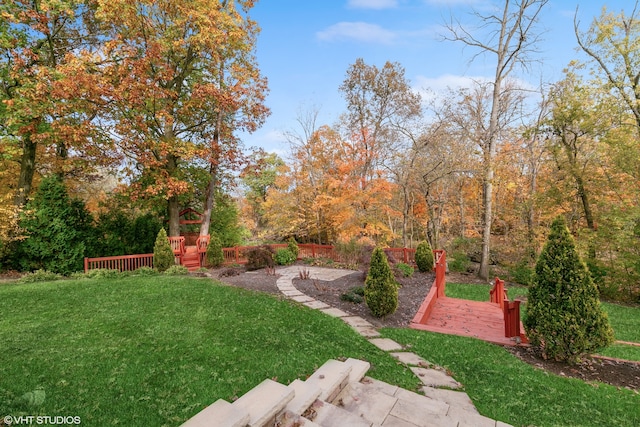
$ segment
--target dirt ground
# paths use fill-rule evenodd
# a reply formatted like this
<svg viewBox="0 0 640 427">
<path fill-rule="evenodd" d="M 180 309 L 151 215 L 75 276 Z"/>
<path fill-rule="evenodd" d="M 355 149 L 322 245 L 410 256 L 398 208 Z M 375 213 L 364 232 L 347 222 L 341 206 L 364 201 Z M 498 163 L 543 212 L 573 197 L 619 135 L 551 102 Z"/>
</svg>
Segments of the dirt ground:
<svg viewBox="0 0 640 427">
<path fill-rule="evenodd" d="M 341 296 L 356 287 L 364 286 L 364 273 L 357 272 L 330 282 L 325 281 L 294 279 L 294 286 L 307 295 L 354 315 L 360 316 L 378 327 L 407 327 L 427 294 L 434 280 L 434 274 L 420 273 L 416 271 L 411 278 L 396 278 L 401 285 L 399 289 L 399 303 L 397 312 L 383 319 L 372 317 L 365 303 L 355 303 L 343 300 Z M 508 350 L 524 361 L 536 367 L 561 376 L 572 377 L 587 381 L 598 381 L 620 387 L 624 387 L 640 392 L 640 363 L 589 357 L 576 366 L 542 359 L 529 347 L 509 347 Z M 281 295 L 276 286 L 277 275 L 268 274 L 264 269 L 253 272 L 246 272 L 243 268 L 227 269 L 223 268 L 211 271 L 212 276 L 229 285 L 277 295 Z M 486 283 L 476 279 L 473 275 L 447 275 L 447 281 L 455 283 Z"/>
</svg>

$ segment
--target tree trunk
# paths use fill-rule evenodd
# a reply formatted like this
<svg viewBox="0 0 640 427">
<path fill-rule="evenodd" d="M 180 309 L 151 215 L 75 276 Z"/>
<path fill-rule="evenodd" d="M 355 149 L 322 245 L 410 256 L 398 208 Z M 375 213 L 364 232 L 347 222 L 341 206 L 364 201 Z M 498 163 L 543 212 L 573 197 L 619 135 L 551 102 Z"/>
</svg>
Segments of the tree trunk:
<svg viewBox="0 0 640 427">
<path fill-rule="evenodd" d="M 23 145 L 23 151 L 20 164 L 20 172 L 17 189 L 14 199 L 14 206 L 21 207 L 25 205 L 31 191 L 35 169 L 36 152 L 37 148 L 37 142 L 32 141 L 30 133 L 24 136 Z"/>
<path fill-rule="evenodd" d="M 202 236 L 206 236 L 210 234 L 210 226 L 215 197 L 216 180 L 216 176 L 215 167 L 211 164 L 210 171 L 210 178 L 205 197 L 205 201 L 204 208 L 202 215 L 202 220 L 199 235 Z"/>
<path fill-rule="evenodd" d="M 169 226 L 169 237 L 175 237 L 180 235 L 179 218 L 179 212 L 180 214 L 178 197 L 176 195 L 169 197 L 168 202 Z"/>
<path fill-rule="evenodd" d="M 180 213 L 178 196 L 176 194 L 172 194 L 167 200 L 169 220 L 169 237 L 175 237 L 180 235 L 179 216 Z M 173 176 L 177 169 L 178 162 L 178 158 L 173 155 L 169 155 L 167 159 L 167 172 L 169 176 Z"/>
<path fill-rule="evenodd" d="M 487 168 L 485 174 L 485 181 L 483 184 L 483 223 L 482 245 L 481 260 L 478 275 L 481 279 L 488 280 L 489 276 L 490 246 L 491 233 L 492 215 L 492 200 L 493 188 L 492 184 L 493 176 L 493 169 L 491 164 L 484 166 Z"/>
</svg>

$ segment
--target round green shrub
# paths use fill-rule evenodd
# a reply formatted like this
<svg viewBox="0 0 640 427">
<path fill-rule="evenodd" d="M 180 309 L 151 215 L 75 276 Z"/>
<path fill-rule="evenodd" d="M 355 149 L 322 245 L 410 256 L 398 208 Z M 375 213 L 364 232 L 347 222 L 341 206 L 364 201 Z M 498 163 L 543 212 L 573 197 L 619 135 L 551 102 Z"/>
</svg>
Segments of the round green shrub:
<svg viewBox="0 0 640 427">
<path fill-rule="evenodd" d="M 420 272 L 429 272 L 433 270 L 434 266 L 434 258 L 432 249 L 430 245 L 427 241 L 423 241 L 416 247 L 415 260 L 416 264 Z"/>
<path fill-rule="evenodd" d="M 153 258 L 154 268 L 160 272 L 163 272 L 173 265 L 175 265 L 175 256 L 165 230 L 161 227 L 157 235 L 154 247 Z"/>
<path fill-rule="evenodd" d="M 58 280 L 63 278 L 60 274 L 41 269 L 33 272 L 29 272 L 22 276 L 18 281 L 18 283 L 33 283 L 38 282 L 53 281 Z"/>
<path fill-rule="evenodd" d="M 221 266 L 224 262 L 224 257 L 222 243 L 220 239 L 216 233 L 211 233 L 209 242 L 205 256 L 205 263 L 207 267 L 213 267 L 215 268 Z"/>
<path fill-rule="evenodd" d="M 601 307 L 597 289 L 586 266 L 577 253 L 574 240 L 566 226 L 564 218 L 558 217 L 553 223 L 546 243 L 536 263 L 534 277 L 529 290 L 526 310 L 527 314 L 524 323 L 527 335 L 532 345 L 538 348 L 543 357 L 558 360 L 576 362 L 582 355 L 591 353 L 612 343 L 614 339 L 607 315 Z"/>
<path fill-rule="evenodd" d="M 383 317 L 395 312 L 398 305 L 398 287 L 387 259 L 382 249 L 377 247 L 372 253 L 369 271 L 365 280 L 365 291 L 364 289 L 365 302 L 374 316 L 379 317 Z"/>
<path fill-rule="evenodd" d="M 364 287 L 358 286 L 350 289 L 348 292 L 341 294 L 340 299 L 344 301 L 350 302 L 356 304 L 361 304 L 364 300 Z"/>
<path fill-rule="evenodd" d="M 414 271 L 413 267 L 405 263 L 396 263 L 395 268 L 401 273 L 403 277 L 410 277 L 413 275 Z"/>
<path fill-rule="evenodd" d="M 166 270 L 164 272 L 165 275 L 185 275 L 189 274 L 189 272 L 188 268 L 182 265 L 172 265 Z"/>
<path fill-rule="evenodd" d="M 275 261 L 277 265 L 290 265 L 294 263 L 296 259 L 295 255 L 289 250 L 291 249 L 286 249 L 282 248 L 277 250 L 274 257 Z"/>
</svg>

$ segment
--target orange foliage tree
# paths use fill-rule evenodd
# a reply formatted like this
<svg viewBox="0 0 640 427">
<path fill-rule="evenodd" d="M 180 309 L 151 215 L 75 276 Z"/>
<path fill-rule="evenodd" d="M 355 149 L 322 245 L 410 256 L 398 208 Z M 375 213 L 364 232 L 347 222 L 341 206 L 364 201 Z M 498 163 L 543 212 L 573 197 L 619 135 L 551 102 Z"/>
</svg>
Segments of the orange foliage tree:
<svg viewBox="0 0 640 427">
<path fill-rule="evenodd" d="M 128 161 L 126 171 L 136 179 L 131 191 L 134 197 L 161 197 L 166 200 L 169 220 L 169 235 L 179 235 L 179 196 L 192 191 L 182 171 L 185 165 L 200 161 L 209 167 L 213 178 L 207 196 L 213 195 L 217 168 L 221 163 L 235 159 L 238 153 L 238 142 L 232 131 L 239 129 L 255 130 L 269 112 L 263 103 L 267 82 L 260 75 L 252 54 L 258 27 L 246 14 L 254 4 L 253 0 L 204 2 L 108 0 L 99 2 L 98 16 L 110 35 L 103 52 L 105 59 L 100 70 L 111 95 L 109 106 L 104 112 L 112 134 Z"/>
</svg>

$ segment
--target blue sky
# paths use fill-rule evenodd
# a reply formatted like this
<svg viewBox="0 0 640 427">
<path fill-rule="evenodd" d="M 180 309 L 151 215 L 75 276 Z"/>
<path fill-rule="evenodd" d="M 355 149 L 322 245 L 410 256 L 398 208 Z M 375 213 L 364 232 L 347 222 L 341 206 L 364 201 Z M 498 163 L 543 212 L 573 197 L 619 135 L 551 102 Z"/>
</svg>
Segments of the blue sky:
<svg viewBox="0 0 640 427">
<path fill-rule="evenodd" d="M 258 146 L 286 157 L 289 148 L 282 132 L 299 132 L 297 121 L 300 110 L 319 109 L 318 125 L 333 124 L 346 108 L 338 90 L 349 66 L 361 57 L 366 64 L 382 67 L 386 61 L 397 62 L 404 67 L 406 78 L 415 90 L 426 88 L 437 90 L 453 85 L 460 85 L 471 78 L 491 78 L 494 72 L 493 57 L 477 58 L 470 62 L 476 51 L 461 44 L 443 40 L 444 24 L 452 16 L 463 22 L 471 20 L 472 9 L 486 14 L 490 0 L 259 0 L 250 13 L 262 30 L 258 38 L 257 59 L 263 75 L 268 78 L 270 92 L 266 102 L 272 113 L 264 126 L 251 135 L 242 135 L 246 147 Z M 551 82 L 562 79 L 562 70 L 573 59 L 584 58 L 576 49 L 573 21 L 577 6 L 581 29 L 585 30 L 606 4 L 608 11 L 630 13 L 635 1 L 578 0 L 550 0 L 543 10 L 538 28 L 544 31 L 537 58 L 540 62 L 520 78 L 537 87 L 540 81 Z"/>
</svg>

